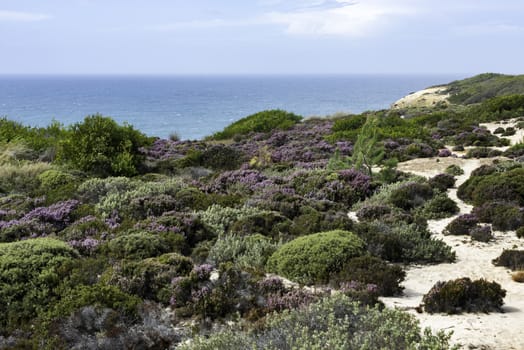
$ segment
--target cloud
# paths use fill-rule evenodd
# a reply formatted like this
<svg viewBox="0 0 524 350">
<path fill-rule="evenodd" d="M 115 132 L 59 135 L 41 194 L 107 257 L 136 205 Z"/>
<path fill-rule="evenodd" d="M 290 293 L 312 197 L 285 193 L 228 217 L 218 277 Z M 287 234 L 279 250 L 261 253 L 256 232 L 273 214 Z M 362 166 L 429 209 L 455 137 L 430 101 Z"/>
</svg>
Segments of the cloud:
<svg viewBox="0 0 524 350">
<path fill-rule="evenodd" d="M 360 37 L 370 35 L 386 25 L 392 18 L 410 15 L 417 13 L 416 8 L 409 5 L 410 1 L 397 1 L 394 5 L 392 2 L 383 0 L 371 0 L 358 2 L 337 0 L 338 1 L 321 1 L 308 7 L 304 7 L 296 11 L 290 12 L 273 12 L 266 15 L 267 20 L 273 23 L 283 25 L 288 34 L 299 35 L 312 35 L 319 36 L 330 35 L 354 37 Z"/>
<path fill-rule="evenodd" d="M 47 20 L 52 18 L 50 15 L 44 14 L 27 12 L 13 11 L 0 10 L 0 22 L 34 22 Z"/>
</svg>

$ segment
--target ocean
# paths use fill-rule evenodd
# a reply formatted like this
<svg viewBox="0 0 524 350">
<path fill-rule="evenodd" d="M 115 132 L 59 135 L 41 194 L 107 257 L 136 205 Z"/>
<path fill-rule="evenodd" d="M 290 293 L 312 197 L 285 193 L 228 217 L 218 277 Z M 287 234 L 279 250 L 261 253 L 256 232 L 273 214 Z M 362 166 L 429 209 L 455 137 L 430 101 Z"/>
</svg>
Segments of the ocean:
<svg viewBox="0 0 524 350">
<path fill-rule="evenodd" d="M 409 93 L 429 86 L 446 83 L 464 77 L 456 75 L 334 75 L 330 76 L 114 76 L 0 76 L 0 116 L 34 126 L 44 126 L 55 120 L 67 125 L 83 120 L 85 116 L 98 113 L 111 117 L 120 122 L 127 122 L 150 136 L 166 137 L 175 132 L 183 139 L 200 139 L 222 129 L 238 119 L 266 109 L 283 109 L 306 117 L 331 115 L 338 112 L 359 113 L 364 111 L 388 108 L 393 102 Z"/>
</svg>

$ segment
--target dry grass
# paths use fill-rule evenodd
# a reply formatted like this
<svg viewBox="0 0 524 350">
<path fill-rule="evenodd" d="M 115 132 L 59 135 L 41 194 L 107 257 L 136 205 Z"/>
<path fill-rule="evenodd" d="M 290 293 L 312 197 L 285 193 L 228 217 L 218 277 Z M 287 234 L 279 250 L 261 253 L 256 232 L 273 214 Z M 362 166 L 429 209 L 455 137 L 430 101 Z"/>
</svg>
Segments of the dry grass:
<svg viewBox="0 0 524 350">
<path fill-rule="evenodd" d="M 33 163 L 9 164 L 3 164 L 0 168 L 0 190 L 4 192 L 10 192 L 14 191 L 28 193 L 38 188 L 39 184 L 38 176 L 45 171 L 51 169 L 52 167 L 49 163 L 39 162 Z"/>
</svg>

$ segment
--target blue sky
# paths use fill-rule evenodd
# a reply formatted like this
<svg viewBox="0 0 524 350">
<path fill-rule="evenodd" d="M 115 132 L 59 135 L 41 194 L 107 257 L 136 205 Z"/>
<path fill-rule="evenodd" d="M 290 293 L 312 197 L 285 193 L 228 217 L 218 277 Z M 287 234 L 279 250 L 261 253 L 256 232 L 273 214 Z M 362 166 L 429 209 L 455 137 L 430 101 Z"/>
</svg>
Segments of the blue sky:
<svg viewBox="0 0 524 350">
<path fill-rule="evenodd" d="M 524 73 L 524 0 L 246 0 L 18 0 L 0 0 L 0 74 L 277 74 L 406 73 L 476 73 L 485 72 Z"/>
</svg>

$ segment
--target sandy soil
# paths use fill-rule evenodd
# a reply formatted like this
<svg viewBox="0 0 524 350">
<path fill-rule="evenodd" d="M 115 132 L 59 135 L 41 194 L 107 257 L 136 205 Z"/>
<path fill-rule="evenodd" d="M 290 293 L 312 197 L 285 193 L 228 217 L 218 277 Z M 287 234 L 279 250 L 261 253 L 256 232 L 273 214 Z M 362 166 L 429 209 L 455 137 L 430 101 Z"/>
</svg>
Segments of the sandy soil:
<svg viewBox="0 0 524 350">
<path fill-rule="evenodd" d="M 524 350 L 524 284 L 512 282 L 510 270 L 492 265 L 491 261 L 500 255 L 503 249 L 524 249 L 524 240 L 519 240 L 513 232 L 494 232 L 495 240 L 488 243 L 472 242 L 468 236 L 442 236 L 443 229 L 453 218 L 441 220 L 429 220 L 429 226 L 435 237 L 443 240 L 454 249 L 457 255 L 457 262 L 450 264 L 443 264 L 428 266 L 411 266 L 407 268 L 407 277 L 403 284 L 405 288 L 404 295 L 400 297 L 382 299 L 387 306 L 399 308 L 415 315 L 420 321 L 423 328 L 428 327 L 434 330 L 453 331 L 452 340 L 453 344 L 460 344 L 462 349 L 505 349 Z M 507 292 L 504 309 L 504 313 L 453 315 L 417 313 L 414 308 L 420 304 L 423 296 L 438 281 L 454 279 L 459 277 L 481 278 L 498 282 Z M 457 186 L 467 180 L 473 170 L 481 165 L 490 163 L 492 159 L 466 159 L 449 157 L 445 158 L 419 159 L 399 164 L 398 169 L 426 177 L 430 177 L 442 172 L 448 165 L 455 164 L 461 167 L 465 173 L 457 178 Z M 461 214 L 469 213 L 472 207 L 459 200 L 456 195 L 457 189 L 453 188 L 448 191 L 449 196 L 459 204 Z M 513 143 L 522 140 L 523 133 L 519 131 L 518 135 L 512 138 Z M 496 122 L 485 125 L 491 130 L 499 126 Z"/>
<path fill-rule="evenodd" d="M 443 92 L 448 87 L 442 86 L 440 87 L 435 87 L 422 90 L 412 93 L 400 99 L 393 104 L 392 108 L 400 109 L 408 107 L 430 107 L 435 105 L 440 102 L 448 103 L 449 94 L 444 94 Z"/>
</svg>

